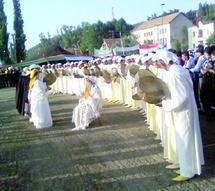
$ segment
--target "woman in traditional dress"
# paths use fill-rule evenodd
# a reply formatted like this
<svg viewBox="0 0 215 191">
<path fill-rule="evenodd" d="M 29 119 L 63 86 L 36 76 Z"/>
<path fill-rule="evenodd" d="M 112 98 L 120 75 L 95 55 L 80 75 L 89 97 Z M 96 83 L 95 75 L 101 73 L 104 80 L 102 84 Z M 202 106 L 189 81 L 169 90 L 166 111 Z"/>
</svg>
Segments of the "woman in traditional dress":
<svg viewBox="0 0 215 191">
<path fill-rule="evenodd" d="M 29 88 L 31 100 L 31 115 L 32 113 L 31 119 L 33 123 L 37 129 L 43 128 L 47 128 L 52 127 L 52 118 L 48 100 L 48 93 L 47 95 L 48 89 L 42 78 L 39 78 L 39 71 L 36 69 L 35 69 L 31 71 L 30 78 L 31 79 L 30 81 Z"/>
<path fill-rule="evenodd" d="M 100 118 L 102 107 L 102 100 L 101 91 L 97 84 L 96 79 L 96 78 L 91 76 L 89 71 L 85 66 L 84 71 L 84 87 L 82 91 L 81 97 L 80 97 L 78 105 L 74 108 L 73 113 L 72 120 L 75 124 L 75 128 L 72 130 L 82 130 L 87 128 L 91 122 L 92 122 L 97 119 L 99 120 Z"/>
</svg>

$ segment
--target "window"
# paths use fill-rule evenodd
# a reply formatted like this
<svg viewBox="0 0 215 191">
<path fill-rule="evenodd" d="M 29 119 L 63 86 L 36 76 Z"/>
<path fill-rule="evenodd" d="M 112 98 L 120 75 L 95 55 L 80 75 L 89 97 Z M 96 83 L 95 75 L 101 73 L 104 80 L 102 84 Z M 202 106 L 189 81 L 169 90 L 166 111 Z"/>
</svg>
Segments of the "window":
<svg viewBox="0 0 215 191">
<path fill-rule="evenodd" d="M 195 37 L 195 32 L 193 32 L 193 37 Z"/>
<path fill-rule="evenodd" d="M 167 33 L 167 29 L 165 27 L 165 33 Z"/>
<path fill-rule="evenodd" d="M 200 28 L 198 37 L 203 37 L 203 32 Z"/>
</svg>

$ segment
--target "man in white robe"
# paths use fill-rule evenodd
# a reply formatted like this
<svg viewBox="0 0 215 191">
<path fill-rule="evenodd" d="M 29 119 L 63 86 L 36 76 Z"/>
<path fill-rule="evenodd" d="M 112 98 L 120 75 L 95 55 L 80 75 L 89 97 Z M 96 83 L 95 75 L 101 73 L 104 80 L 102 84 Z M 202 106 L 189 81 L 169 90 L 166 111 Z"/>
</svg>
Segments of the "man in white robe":
<svg viewBox="0 0 215 191">
<path fill-rule="evenodd" d="M 180 175 L 173 179 L 175 181 L 184 181 L 188 180 L 196 175 L 201 175 L 201 167 L 204 163 L 203 151 L 198 112 L 194 96 L 193 85 L 188 71 L 181 66 L 175 64 L 169 65 L 170 61 L 174 61 L 174 55 L 167 51 L 161 50 L 156 53 L 156 60 L 162 65 L 165 70 L 169 71 L 170 82 L 169 86 L 170 90 L 171 98 L 162 101 L 162 106 L 165 111 L 172 111 L 175 125 L 176 137 L 176 147 L 178 156 L 180 171 Z"/>
</svg>

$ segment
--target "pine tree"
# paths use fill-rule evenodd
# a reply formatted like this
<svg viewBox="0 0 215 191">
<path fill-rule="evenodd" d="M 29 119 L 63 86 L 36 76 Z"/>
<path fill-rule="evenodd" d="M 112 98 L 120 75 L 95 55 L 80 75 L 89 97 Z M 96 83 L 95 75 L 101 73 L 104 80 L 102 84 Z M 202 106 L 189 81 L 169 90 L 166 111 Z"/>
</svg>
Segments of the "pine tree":
<svg viewBox="0 0 215 191">
<path fill-rule="evenodd" d="M 20 0 L 13 0 L 14 12 L 14 22 L 15 40 L 15 52 L 16 62 L 19 63 L 23 60 L 25 59 L 26 55 L 25 45 L 26 37 L 24 33 L 23 28 L 24 21 L 23 21 L 21 13 Z"/>
<path fill-rule="evenodd" d="M 9 56 L 8 45 L 9 34 L 7 32 L 7 18 L 4 11 L 4 1 L 2 0 L 0 0 L 0 57 L 1 61 L 5 64 L 9 64 L 10 62 Z"/>
</svg>

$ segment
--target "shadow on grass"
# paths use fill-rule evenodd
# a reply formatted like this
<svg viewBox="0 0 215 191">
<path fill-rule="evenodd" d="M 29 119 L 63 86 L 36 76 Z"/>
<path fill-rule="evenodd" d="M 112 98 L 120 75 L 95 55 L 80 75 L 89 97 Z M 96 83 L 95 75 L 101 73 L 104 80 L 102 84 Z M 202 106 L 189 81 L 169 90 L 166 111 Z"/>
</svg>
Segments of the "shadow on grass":
<svg viewBox="0 0 215 191">
<path fill-rule="evenodd" d="M 5 126 L 10 126 L 1 129 L 0 142 L 3 143 L 0 147 L 0 190 L 68 190 L 124 190 L 155 190 L 165 188 L 174 184 L 170 179 L 176 175 L 173 171 L 164 169 L 167 163 L 162 161 L 162 148 L 156 144 L 159 142 L 152 139 L 156 136 L 146 128 L 144 122 L 145 118 L 139 115 L 137 111 L 129 109 L 125 109 L 119 104 L 109 104 L 104 106 L 102 120 L 103 126 L 90 128 L 85 131 L 73 132 L 71 130 L 75 125 L 71 123 L 72 113 L 72 109 L 78 102 L 78 100 L 68 96 L 51 97 L 50 104 L 52 111 L 54 123 L 53 128 L 39 130 L 30 125 L 23 119 L 23 124 L 21 118 L 16 120 L 15 111 L 12 107 L 13 103 L 9 101 L 9 106 L 4 106 L 6 111 L 11 111 L 10 115 L 0 112 L 4 119 L 3 121 Z M 198 181 L 215 176 L 215 153 L 213 147 L 205 147 L 204 149 L 206 164 L 203 168 L 203 173 L 201 177 L 193 180 Z M 214 143 L 206 139 L 212 136 L 213 129 L 205 125 L 203 129 L 203 139 L 204 143 Z M 140 164 L 140 158 L 143 158 L 147 164 Z M 7 123 L 6 116 L 10 119 Z M 156 155 L 156 160 L 152 157 Z M 211 134 L 208 137 L 207 133 Z M 151 164 L 159 162 L 158 164 Z"/>
<path fill-rule="evenodd" d="M 73 135 L 93 133 L 100 132 L 105 133 L 122 130 L 131 129 L 131 126 L 124 126 L 124 127 L 117 125 L 109 127 L 104 126 L 88 129 L 84 131 L 71 131 L 73 130 L 71 129 L 75 127 L 73 123 L 69 122 L 66 123 L 61 121 L 55 121 L 55 125 L 58 127 L 54 127 L 47 129 L 38 129 L 34 130 L 35 127 L 31 128 L 31 130 L 22 131 L 18 131 L 5 134 L 3 134 L 7 136 L 0 137 L 0 142 L 1 144 L 6 143 L 18 143 L 32 141 L 41 140 L 39 139 L 43 138 L 43 140 L 52 138 L 56 138 L 72 136 Z M 133 129 L 135 128 L 134 126 Z"/>
<path fill-rule="evenodd" d="M 24 184 L 27 188 L 26 182 L 28 182 L 28 189 L 33 190 L 36 188 L 40 190 L 53 190 L 53 188 L 60 190 L 90 190 L 106 190 L 110 191 L 121 190 L 155 190 L 165 188 L 176 183 L 174 183 L 170 179 L 176 175 L 170 171 L 162 171 L 167 163 L 158 163 L 156 164 L 152 164 L 142 165 L 131 167 L 124 167 L 120 169 L 107 170 L 99 172 L 92 173 L 88 172 L 83 172 L 78 174 L 73 172 L 68 169 L 57 174 L 50 174 L 47 176 L 36 176 L 38 172 L 35 172 L 34 175 L 35 179 L 31 176 L 30 180 L 26 175 L 22 177 L 18 176 L 15 184 L 17 188 L 22 187 Z M 9 181 L 5 183 L 5 187 L 9 185 Z"/>
</svg>

